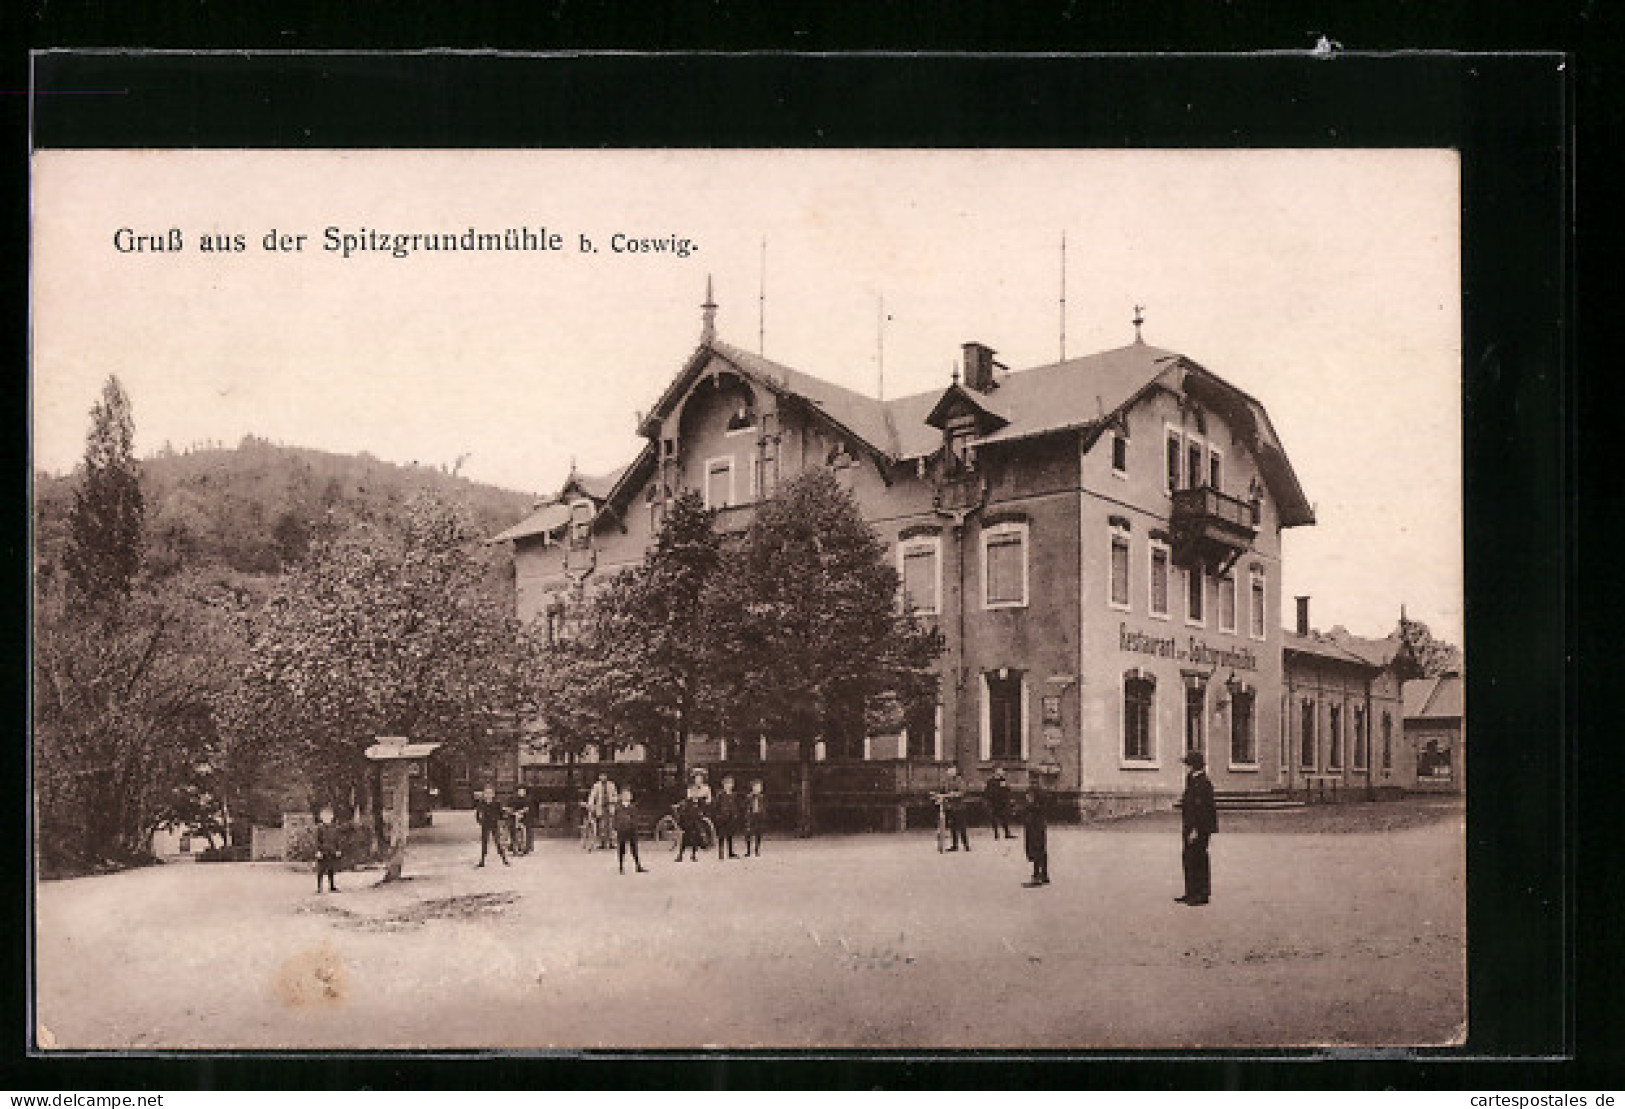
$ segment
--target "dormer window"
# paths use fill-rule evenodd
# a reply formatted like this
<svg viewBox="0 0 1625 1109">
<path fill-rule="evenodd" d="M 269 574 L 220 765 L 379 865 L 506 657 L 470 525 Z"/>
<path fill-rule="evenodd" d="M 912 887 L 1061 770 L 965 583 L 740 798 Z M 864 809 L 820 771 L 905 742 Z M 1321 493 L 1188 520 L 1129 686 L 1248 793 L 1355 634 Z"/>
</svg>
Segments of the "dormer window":
<svg viewBox="0 0 1625 1109">
<path fill-rule="evenodd" d="M 757 422 L 755 414 L 750 405 L 742 403 L 735 410 L 727 422 L 726 429 L 729 433 L 745 431 L 755 428 Z"/>
<path fill-rule="evenodd" d="M 956 469 L 974 469 L 975 454 L 972 442 L 977 433 L 976 422 L 973 415 L 966 414 L 954 418 L 948 422 L 946 429 L 947 446 L 950 463 Z"/>
<path fill-rule="evenodd" d="M 570 503 L 569 544 L 574 549 L 582 549 L 589 545 L 595 509 L 591 499 L 579 498 Z"/>
</svg>

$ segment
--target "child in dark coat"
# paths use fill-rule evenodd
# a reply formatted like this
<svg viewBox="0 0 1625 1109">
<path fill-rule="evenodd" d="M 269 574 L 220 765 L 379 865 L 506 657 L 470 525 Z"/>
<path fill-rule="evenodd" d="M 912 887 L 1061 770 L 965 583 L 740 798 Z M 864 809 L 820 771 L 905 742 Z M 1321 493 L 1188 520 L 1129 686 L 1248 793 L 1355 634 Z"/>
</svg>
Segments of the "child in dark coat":
<svg viewBox="0 0 1625 1109">
<path fill-rule="evenodd" d="M 329 891 L 336 892 L 335 875 L 338 861 L 342 854 L 339 830 L 334 823 L 334 811 L 330 808 L 322 808 L 316 830 L 316 876 L 317 892 L 322 893 L 322 878 L 326 876 Z"/>
<path fill-rule="evenodd" d="M 748 858 L 753 853 L 760 858 L 761 853 L 762 833 L 766 823 L 767 804 L 763 784 L 760 779 L 754 779 L 751 784 L 750 792 L 743 801 L 743 812 L 745 843 L 745 854 Z"/>
<path fill-rule="evenodd" d="M 619 804 L 615 809 L 613 817 L 620 873 L 624 874 L 624 864 L 626 855 L 629 849 L 638 873 L 646 872 L 646 868 L 642 867 L 638 852 L 637 826 L 636 815 L 633 805 L 633 792 L 629 789 L 623 789 L 620 794 Z"/>
<path fill-rule="evenodd" d="M 678 812 L 678 821 L 681 831 L 681 838 L 677 854 L 677 861 L 682 861 L 684 851 L 689 851 L 691 861 L 697 861 L 697 856 L 703 840 L 702 814 L 699 802 L 691 795 L 680 804 Z"/>
<path fill-rule="evenodd" d="M 1025 845 L 1026 855 L 1033 867 L 1032 878 L 1023 885 L 1029 888 L 1050 884 L 1047 866 L 1047 822 L 1040 788 L 1035 783 L 1027 789 L 1024 819 Z"/>
</svg>

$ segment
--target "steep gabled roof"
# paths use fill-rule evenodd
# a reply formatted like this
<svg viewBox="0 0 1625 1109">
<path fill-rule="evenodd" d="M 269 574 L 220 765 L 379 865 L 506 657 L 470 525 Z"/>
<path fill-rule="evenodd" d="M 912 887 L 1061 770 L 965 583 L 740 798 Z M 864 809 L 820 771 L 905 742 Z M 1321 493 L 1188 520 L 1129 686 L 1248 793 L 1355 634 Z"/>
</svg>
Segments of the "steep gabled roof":
<svg viewBox="0 0 1625 1109">
<path fill-rule="evenodd" d="M 1007 420 L 1007 425 L 982 437 L 978 444 L 993 444 L 1095 425 L 1128 405 L 1175 363 L 1180 356 L 1143 343 L 1016 372 L 1001 376 L 989 400 Z"/>
<path fill-rule="evenodd" d="M 581 491 L 601 504 L 620 506 L 651 466 L 659 417 L 671 411 L 714 356 L 753 383 L 783 399 L 806 407 L 883 461 L 910 461 L 929 457 L 942 448 L 942 433 L 931 422 L 954 397 L 975 405 L 986 415 L 985 432 L 972 444 L 990 446 L 1071 430 L 1097 436 L 1155 387 L 1181 390 L 1225 415 L 1250 445 L 1285 527 L 1314 523 L 1313 512 L 1264 409 L 1257 401 L 1185 356 L 1141 343 L 1000 376 L 994 390 L 982 394 L 958 385 L 882 401 L 807 374 L 710 336 L 698 345 L 639 428 L 652 444 L 627 468 L 599 478 L 574 478 Z M 532 518 L 505 532 L 504 537 L 537 524 Z"/>
</svg>

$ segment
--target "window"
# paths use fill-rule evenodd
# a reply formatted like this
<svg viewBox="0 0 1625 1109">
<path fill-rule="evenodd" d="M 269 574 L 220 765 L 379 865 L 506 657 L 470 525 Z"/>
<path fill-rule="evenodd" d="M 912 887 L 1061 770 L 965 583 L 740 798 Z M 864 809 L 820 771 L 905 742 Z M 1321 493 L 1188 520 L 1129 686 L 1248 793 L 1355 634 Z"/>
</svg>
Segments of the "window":
<svg viewBox="0 0 1625 1109">
<path fill-rule="evenodd" d="M 1233 574 L 1227 574 L 1217 581 L 1218 622 L 1222 631 L 1231 632 L 1236 631 L 1236 582 Z"/>
<path fill-rule="evenodd" d="M 1263 639 L 1267 636 L 1265 620 L 1266 610 L 1264 576 L 1255 569 L 1250 575 L 1250 634 L 1252 638 Z"/>
<path fill-rule="evenodd" d="M 1152 677 L 1131 671 L 1124 678 L 1124 760 L 1134 762 L 1151 762 L 1155 761 L 1153 726 L 1154 721 L 1155 681 Z"/>
<path fill-rule="evenodd" d="M 1383 738 L 1382 769 L 1386 771 L 1391 771 L 1393 767 L 1392 729 L 1392 718 L 1390 713 L 1385 709 L 1382 722 Z"/>
<path fill-rule="evenodd" d="M 1128 438 L 1123 432 L 1114 432 L 1112 439 L 1112 472 L 1118 476 L 1126 478 L 1127 470 L 1127 454 Z"/>
<path fill-rule="evenodd" d="M 729 457 L 709 460 L 706 465 L 705 506 L 709 509 L 719 509 L 727 507 L 735 503 L 733 495 L 733 459 Z"/>
<path fill-rule="evenodd" d="M 974 468 L 974 449 L 970 444 L 976 433 L 975 416 L 968 414 L 964 414 L 950 419 L 945 428 L 948 439 L 948 448 L 951 467 L 955 472 Z"/>
<path fill-rule="evenodd" d="M 1166 435 L 1166 471 L 1165 478 L 1167 490 L 1171 492 L 1181 487 L 1181 465 L 1182 449 L 1181 436 L 1177 430 L 1168 427 Z"/>
<path fill-rule="evenodd" d="M 1304 700 L 1301 707 L 1300 749 L 1300 765 L 1305 769 L 1314 769 L 1316 765 L 1316 751 L 1317 747 L 1315 703 L 1311 700 Z"/>
<path fill-rule="evenodd" d="M 1206 693 L 1206 687 L 1200 678 L 1187 679 L 1185 690 L 1184 748 L 1186 753 L 1201 752 L 1205 749 L 1204 724 Z"/>
<path fill-rule="evenodd" d="M 1120 530 L 1114 530 L 1111 536 L 1110 561 L 1109 603 L 1111 607 L 1127 610 L 1130 608 L 1130 543 L 1128 534 Z"/>
<path fill-rule="evenodd" d="M 1187 441 L 1187 457 L 1188 463 L 1185 475 L 1187 486 L 1194 488 L 1202 484 L 1205 473 L 1204 461 L 1205 451 L 1200 441 L 1193 438 Z"/>
<path fill-rule="evenodd" d="M 1200 566 L 1192 566 L 1186 572 L 1186 623 L 1201 624 L 1204 620 L 1204 595 L 1205 575 Z"/>
<path fill-rule="evenodd" d="M 1166 618 L 1169 614 L 1169 551 L 1167 546 L 1153 540 L 1150 546 L 1150 586 L 1149 609 L 1151 615 Z"/>
<path fill-rule="evenodd" d="M 730 417 L 725 430 L 730 434 L 752 430 L 756 424 L 755 414 L 748 404 L 742 402 Z"/>
<path fill-rule="evenodd" d="M 1230 763 L 1241 766 L 1252 766 L 1257 764 L 1255 729 L 1255 691 L 1245 688 L 1238 688 L 1232 696 L 1231 709 L 1231 740 Z"/>
<path fill-rule="evenodd" d="M 1355 770 L 1365 770 L 1368 765 L 1368 723 L 1365 706 L 1361 704 L 1355 704 L 1353 714 L 1353 765 Z"/>
<path fill-rule="evenodd" d="M 584 549 L 589 545 L 594 514 L 594 507 L 591 499 L 579 498 L 570 503 L 569 546 L 573 549 Z"/>
<path fill-rule="evenodd" d="M 939 590 L 940 540 L 936 535 L 909 539 L 900 544 L 900 572 L 904 601 L 916 613 L 934 616 L 940 609 Z"/>
<path fill-rule="evenodd" d="M 1328 769 L 1333 770 L 1340 770 L 1342 766 L 1342 705 L 1333 703 L 1329 707 L 1329 746 Z"/>
<path fill-rule="evenodd" d="M 937 757 L 938 730 L 937 719 L 940 712 L 939 706 L 928 702 L 916 706 L 907 716 L 905 728 L 906 754 L 909 759 L 929 760 Z"/>
<path fill-rule="evenodd" d="M 992 760 L 1019 760 L 1025 757 L 1024 747 L 1023 704 L 1024 683 L 1022 673 L 1014 670 L 1002 670 L 984 674 L 986 697 L 986 727 L 984 733 L 983 757 Z"/>
<path fill-rule="evenodd" d="M 1026 546 L 1028 527 L 1026 523 L 1005 523 L 985 529 L 982 535 L 984 606 L 989 609 L 1027 606 L 1027 561 Z"/>
<path fill-rule="evenodd" d="M 1222 490 L 1222 453 L 1216 449 L 1210 449 L 1209 458 L 1209 486 L 1216 491 Z"/>
</svg>

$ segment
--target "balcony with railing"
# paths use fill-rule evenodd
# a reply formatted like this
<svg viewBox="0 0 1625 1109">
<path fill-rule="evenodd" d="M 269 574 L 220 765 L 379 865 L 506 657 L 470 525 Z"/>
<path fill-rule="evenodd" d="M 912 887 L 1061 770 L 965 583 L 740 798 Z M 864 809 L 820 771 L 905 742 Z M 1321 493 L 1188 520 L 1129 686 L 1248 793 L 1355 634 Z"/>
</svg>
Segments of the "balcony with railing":
<svg viewBox="0 0 1625 1109">
<path fill-rule="evenodd" d="M 1208 485 L 1174 491 L 1170 530 L 1175 561 L 1182 565 L 1200 565 L 1219 573 L 1224 572 L 1244 553 L 1251 548 L 1258 530 L 1259 510 L 1257 503 L 1230 496 Z"/>
</svg>

